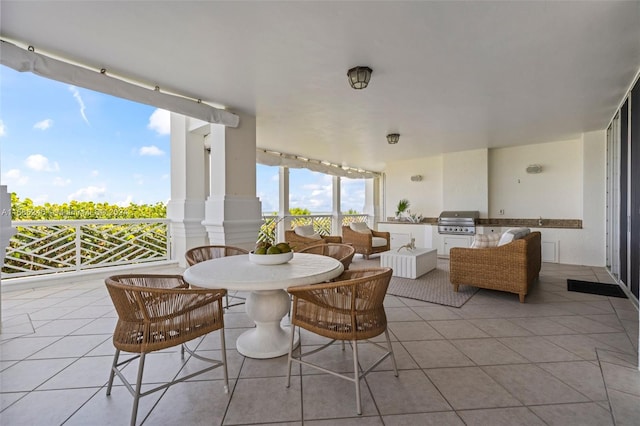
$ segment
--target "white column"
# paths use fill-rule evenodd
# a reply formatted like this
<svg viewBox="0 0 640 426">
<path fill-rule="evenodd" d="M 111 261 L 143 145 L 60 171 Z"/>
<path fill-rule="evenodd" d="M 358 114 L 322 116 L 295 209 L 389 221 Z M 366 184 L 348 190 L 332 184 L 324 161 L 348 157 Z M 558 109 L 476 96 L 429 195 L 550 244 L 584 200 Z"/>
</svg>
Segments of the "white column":
<svg viewBox="0 0 640 426">
<path fill-rule="evenodd" d="M 291 219 L 287 217 L 290 213 L 289 208 L 289 193 L 290 189 L 289 184 L 289 179 L 290 175 L 288 167 L 279 167 L 279 203 L 278 216 L 285 219 L 278 223 L 277 230 L 276 242 L 285 241 L 284 234 L 285 230 L 291 229 Z"/>
<path fill-rule="evenodd" d="M 341 207 L 341 178 L 338 176 L 333 176 L 332 181 L 332 224 L 331 235 L 341 235 L 342 216 Z"/>
<path fill-rule="evenodd" d="M 8 248 L 11 237 L 15 234 L 16 230 L 12 226 L 11 203 L 11 197 L 7 190 L 5 185 L 0 186 L 0 267 L 4 265 L 4 261 L 6 254 L 6 246 Z M 2 311 L 1 291 L 0 293 L 0 322 L 1 320 L 1 309 Z M 1 278 L 0 280 L 0 287 L 1 285 Z"/>
<path fill-rule="evenodd" d="M 209 195 L 205 202 L 205 217 L 202 223 L 206 228 L 210 243 L 237 246 L 251 250 L 255 245 L 262 222 L 260 201 L 256 196 L 256 117 L 240 114 L 240 126 L 233 128 L 212 124 L 207 139 L 211 147 L 210 160 Z"/>
<path fill-rule="evenodd" d="M 383 219 L 381 216 L 382 212 L 381 199 L 382 201 L 381 190 L 380 177 L 366 179 L 365 184 L 365 202 L 364 211 L 369 217 L 369 226 L 373 229 L 375 225 Z"/>
<path fill-rule="evenodd" d="M 171 258 L 178 260 L 181 266 L 186 266 L 184 254 L 189 248 L 208 244 L 205 227 L 201 223 L 204 218 L 205 186 L 205 165 L 206 151 L 204 143 L 205 136 L 208 131 L 208 123 L 186 117 L 179 114 L 171 113 L 171 198 L 167 206 L 167 216 L 170 220 L 171 248 Z"/>
</svg>

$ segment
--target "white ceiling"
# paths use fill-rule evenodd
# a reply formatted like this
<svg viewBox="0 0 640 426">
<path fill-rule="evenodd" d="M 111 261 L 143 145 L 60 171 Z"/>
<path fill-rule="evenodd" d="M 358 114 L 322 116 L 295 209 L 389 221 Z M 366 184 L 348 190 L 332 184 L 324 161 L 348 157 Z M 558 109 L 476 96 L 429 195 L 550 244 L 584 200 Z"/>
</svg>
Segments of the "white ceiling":
<svg viewBox="0 0 640 426">
<path fill-rule="evenodd" d="M 155 86 L 257 116 L 259 147 L 371 170 L 381 171 L 389 161 L 471 149 L 537 143 L 572 138 L 583 132 L 605 128 L 640 67 L 640 1 L 567 1 L 457 2 L 281 1 L 194 2 L 176 1 L 0 1 L 0 35 L 3 39 L 34 46 L 37 52 L 51 54 Z M 348 86 L 346 70 L 360 64 L 374 69 L 369 88 L 357 91 Z M 385 136 L 391 132 L 402 134 L 398 145 L 388 145 Z"/>
</svg>

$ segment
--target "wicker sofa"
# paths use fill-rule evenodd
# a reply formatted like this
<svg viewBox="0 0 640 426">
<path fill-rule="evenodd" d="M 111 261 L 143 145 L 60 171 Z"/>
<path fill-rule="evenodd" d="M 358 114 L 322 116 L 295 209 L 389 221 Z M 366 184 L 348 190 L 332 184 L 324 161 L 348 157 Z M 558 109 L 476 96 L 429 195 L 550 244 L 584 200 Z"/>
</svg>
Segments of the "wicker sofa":
<svg viewBox="0 0 640 426">
<path fill-rule="evenodd" d="M 458 291 L 459 285 L 463 284 L 488 289 L 504 291 L 519 294 L 520 303 L 524 303 L 529 287 L 538 276 L 541 268 L 541 232 L 532 232 L 527 235 L 502 246 L 486 248 L 451 248 L 450 253 L 450 280 L 454 287 L 454 291 Z"/>
<path fill-rule="evenodd" d="M 342 243 L 342 236 L 321 236 L 321 239 L 312 238 L 303 236 L 296 234 L 294 230 L 285 230 L 285 242 L 289 243 L 289 244 L 293 251 L 297 252 L 303 249 L 314 245 L 328 243 Z"/>
</svg>

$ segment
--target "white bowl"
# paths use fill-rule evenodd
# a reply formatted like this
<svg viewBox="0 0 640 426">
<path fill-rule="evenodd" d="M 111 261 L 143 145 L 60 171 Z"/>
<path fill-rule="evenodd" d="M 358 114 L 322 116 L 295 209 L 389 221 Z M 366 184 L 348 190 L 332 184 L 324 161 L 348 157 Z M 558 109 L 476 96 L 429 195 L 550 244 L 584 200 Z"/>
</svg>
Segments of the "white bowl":
<svg viewBox="0 0 640 426">
<path fill-rule="evenodd" d="M 255 254 L 252 250 L 249 254 L 249 260 L 253 263 L 263 265 L 274 265 L 283 264 L 289 262 L 293 257 L 293 252 L 290 252 L 278 254 Z"/>
</svg>

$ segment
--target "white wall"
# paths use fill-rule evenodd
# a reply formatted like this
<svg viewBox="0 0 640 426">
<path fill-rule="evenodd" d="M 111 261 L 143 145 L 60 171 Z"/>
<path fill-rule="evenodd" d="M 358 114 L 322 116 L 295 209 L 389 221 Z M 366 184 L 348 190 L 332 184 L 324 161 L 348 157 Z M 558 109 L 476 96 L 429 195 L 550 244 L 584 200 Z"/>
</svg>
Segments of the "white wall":
<svg viewBox="0 0 640 426">
<path fill-rule="evenodd" d="M 582 219 L 583 168 L 583 148 L 582 139 L 571 140 L 489 150 L 489 218 L 529 218 Z M 526 174 L 526 167 L 531 164 L 540 164 L 543 172 L 536 174 Z M 505 215 L 499 214 L 502 208 Z"/>
<path fill-rule="evenodd" d="M 425 217 L 437 217 L 443 209 L 442 204 L 442 192 L 443 188 L 442 177 L 442 156 L 433 156 L 390 163 L 386 170 L 385 193 L 386 193 L 384 218 L 394 216 L 399 199 L 407 198 L 410 202 L 410 209 L 412 213 L 421 214 Z M 423 180 L 419 182 L 413 182 L 410 178 L 415 175 L 423 175 Z"/>
<path fill-rule="evenodd" d="M 483 149 L 443 154 L 443 210 L 452 211 L 480 211 L 480 217 L 488 217 L 488 149 Z"/>
<path fill-rule="evenodd" d="M 412 202 L 411 211 L 429 217 L 437 217 L 442 210 L 480 210 L 481 217 L 506 218 L 582 219 L 583 229 L 532 228 L 542 232 L 544 241 L 557 243 L 558 259 L 559 263 L 605 266 L 606 139 L 605 131 L 588 132 L 576 139 L 515 147 L 469 151 L 391 163 L 386 170 L 386 216 L 393 216 L 398 199 L 407 198 Z M 526 174 L 528 164 L 541 164 L 544 170 L 539 174 Z M 410 175 L 421 174 L 426 178 L 420 183 L 410 182 Z M 504 215 L 499 214 L 500 209 L 506 210 Z M 434 239 L 438 236 L 434 230 Z"/>
</svg>

